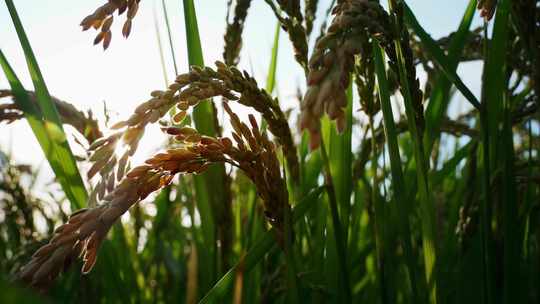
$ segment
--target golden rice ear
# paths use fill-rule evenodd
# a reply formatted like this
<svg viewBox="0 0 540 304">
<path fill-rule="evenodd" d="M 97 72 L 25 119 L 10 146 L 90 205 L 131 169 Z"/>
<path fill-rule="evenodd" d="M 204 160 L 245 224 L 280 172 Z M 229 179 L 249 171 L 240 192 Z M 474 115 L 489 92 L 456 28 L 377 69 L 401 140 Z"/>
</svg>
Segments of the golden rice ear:
<svg viewBox="0 0 540 304">
<path fill-rule="evenodd" d="M 99 229 L 93 232 L 88 239 L 85 244 L 83 260 L 84 263 L 81 270 L 82 274 L 86 274 L 90 272 L 93 268 L 97 260 L 97 253 L 103 239 L 102 234 Z"/>
<path fill-rule="evenodd" d="M 114 20 L 112 15 L 106 19 L 105 20 L 102 25 L 101 30 L 103 32 L 107 32 L 109 31 L 111 26 L 112 26 Z"/>
<path fill-rule="evenodd" d="M 124 23 L 122 30 L 122 35 L 127 38 L 131 32 L 132 20 L 135 16 L 138 10 L 138 2 L 141 0 L 116 1 L 110 0 L 108 2 L 97 9 L 91 14 L 86 17 L 81 21 L 80 25 L 84 32 L 92 27 L 96 30 L 100 31 L 94 40 L 94 44 L 97 44 L 103 41 L 103 48 L 107 49 L 110 45 L 112 34 L 110 30 L 114 20 L 113 14 L 117 11 L 120 16 L 126 11 L 126 20 Z"/>
<path fill-rule="evenodd" d="M 491 20 L 495 13 L 497 4 L 497 0 L 480 0 L 477 6 L 478 10 L 480 10 L 480 16 L 484 18 L 487 21 Z"/>
<path fill-rule="evenodd" d="M 111 31 L 106 31 L 108 32 L 105 32 L 103 40 L 103 49 L 105 50 L 109 47 L 112 37 L 112 35 Z"/>
<path fill-rule="evenodd" d="M 343 130 L 345 125 L 343 109 L 347 106 L 345 91 L 350 82 L 350 75 L 354 66 L 354 56 L 362 52 L 362 40 L 377 39 L 384 45 L 390 44 L 392 40 L 392 31 L 390 25 L 390 17 L 378 3 L 367 1 L 343 1 L 336 6 L 333 12 L 335 16 L 325 35 L 317 41 L 309 63 L 309 71 L 307 79 L 308 87 L 302 102 L 301 112 L 301 129 L 309 129 L 311 140 L 310 146 L 315 149 L 320 141 L 319 126 L 319 121 L 326 111 L 331 120 L 337 120 L 338 130 Z M 356 31 L 351 31 L 352 27 Z"/>
<path fill-rule="evenodd" d="M 100 43 L 104 38 L 105 34 L 104 32 L 99 32 L 95 38 L 93 42 L 94 45 L 96 45 Z"/>
<path fill-rule="evenodd" d="M 131 20 L 132 19 L 134 18 L 138 10 L 138 1 L 131 1 L 131 4 L 128 9 L 127 14 L 127 18 Z"/>
<path fill-rule="evenodd" d="M 91 271 L 95 264 L 97 260 L 97 252 L 94 250 L 90 251 L 87 251 L 85 254 L 84 259 L 84 263 L 82 267 L 81 272 L 83 274 L 87 274 Z"/>
<path fill-rule="evenodd" d="M 127 19 L 129 20 L 126 20 L 123 26 L 122 31 L 122 35 L 126 38 L 128 38 L 131 32 L 132 24 L 132 23 L 131 19 Z"/>
<path fill-rule="evenodd" d="M 173 120 L 176 124 L 178 124 L 182 122 L 185 118 L 187 116 L 187 112 L 185 111 L 181 111 L 174 115 Z"/>
</svg>

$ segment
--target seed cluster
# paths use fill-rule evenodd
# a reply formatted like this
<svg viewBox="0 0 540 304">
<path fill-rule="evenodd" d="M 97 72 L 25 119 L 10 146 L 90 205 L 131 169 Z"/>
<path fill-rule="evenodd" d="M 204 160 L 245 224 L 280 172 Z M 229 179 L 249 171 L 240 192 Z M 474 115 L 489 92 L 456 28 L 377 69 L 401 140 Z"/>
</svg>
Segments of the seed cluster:
<svg viewBox="0 0 540 304">
<path fill-rule="evenodd" d="M 394 41 L 399 44 L 404 61 L 405 71 L 405 79 L 402 79 L 398 76 L 398 83 L 400 86 L 402 95 L 404 96 L 409 92 L 412 104 L 418 136 L 423 136 L 425 125 L 423 101 L 423 93 L 420 87 L 420 82 L 416 74 L 416 67 L 414 61 L 413 50 L 411 46 L 411 40 L 409 32 L 404 24 L 403 15 L 403 3 L 399 2 L 395 9 L 395 25 L 394 23 L 395 35 L 399 38 Z M 397 53 L 396 44 L 391 45 L 386 45 L 385 50 L 389 59 L 389 65 L 394 74 L 399 76 L 399 61 Z M 404 89 L 406 88 L 405 83 L 408 88 L 408 92 Z"/>
<path fill-rule="evenodd" d="M 53 238 L 33 255 L 31 260 L 19 274 L 19 278 L 37 287 L 44 287 L 51 283 L 76 257 L 81 257 L 84 262 L 82 269 L 83 274 L 89 272 L 96 262 L 98 249 L 112 226 L 130 207 L 147 197 L 151 193 L 169 185 L 176 174 L 203 173 L 212 163 L 228 163 L 243 170 L 256 186 L 258 194 L 263 202 L 266 216 L 271 224 L 276 227 L 278 240 L 283 241 L 285 212 L 290 212 L 286 184 L 281 174 L 274 144 L 269 140 L 266 134 L 260 132 L 254 116 L 249 116 L 250 126 L 241 122 L 237 115 L 232 112 L 228 105 L 224 102 L 224 108 L 229 115 L 233 126 L 232 141 L 229 137 L 217 138 L 202 135 L 190 127 L 163 127 L 164 131 L 183 144 L 179 147 L 156 154 L 142 165 L 129 170 L 118 186 L 103 198 L 104 203 L 97 207 L 76 211 L 65 224 L 56 229 Z"/>
<path fill-rule="evenodd" d="M 97 121 L 93 116 L 92 111 L 85 113 L 75 108 L 72 104 L 52 96 L 51 99 L 55 105 L 59 113 L 62 122 L 73 127 L 82 135 L 83 135 L 89 144 L 93 143 L 93 142 L 104 135 L 101 132 Z M 23 112 L 16 103 L 5 103 L 0 105 L 0 122 L 4 121 L 8 123 L 18 120 L 24 117 Z M 34 104 L 38 109 L 39 106 L 35 92 L 27 91 L 27 96 L 30 102 Z M 11 90 L 0 90 L 0 98 L 9 97 L 14 98 Z"/>
<path fill-rule="evenodd" d="M 477 6 L 480 11 L 481 18 L 482 17 L 486 19 L 484 20 L 491 20 L 495 12 L 497 4 L 497 0 L 481 0 L 478 2 L 478 6 Z"/>
<path fill-rule="evenodd" d="M 89 149 L 94 152 L 90 159 L 94 163 L 88 173 L 89 180 L 99 172 L 101 177 L 90 197 L 90 201 L 93 205 L 97 200 L 101 200 L 105 194 L 114 188 L 115 180 L 120 181 L 128 167 L 129 157 L 134 154 L 147 125 L 156 122 L 168 112 L 170 108 L 176 105 L 179 111 L 172 119 L 178 124 L 186 117 L 188 109 L 209 98 L 221 96 L 229 100 L 234 100 L 259 112 L 267 122 L 269 129 L 282 147 L 293 179 L 298 180 L 299 174 L 299 168 L 296 150 L 287 121 L 276 100 L 272 99 L 264 90 L 258 88 L 256 81 L 246 73 L 242 73 L 236 68 L 226 66 L 223 62 L 216 62 L 217 70 L 193 66 L 189 73 L 179 75 L 166 91 L 155 91 L 151 93 L 152 98 L 138 106 L 131 117 L 112 126 L 112 128 L 118 131 L 105 138 L 96 141 Z M 119 161 L 114 153 L 120 141 L 127 148 Z"/>
<path fill-rule="evenodd" d="M 280 23 L 283 30 L 289 34 L 289 38 L 293 46 L 296 60 L 302 67 L 306 68 L 308 51 L 306 29 L 302 26 L 303 18 L 300 7 L 300 1 L 296 0 L 277 0 L 279 7 L 279 9 L 272 0 L 264 0 L 269 4 Z M 281 15 L 281 11 L 285 13 L 286 17 Z"/>
<path fill-rule="evenodd" d="M 226 32 L 224 36 L 224 40 L 225 42 L 223 56 L 225 64 L 232 66 L 236 66 L 238 63 L 240 51 L 242 47 L 242 34 L 244 26 L 245 21 L 247 16 L 247 12 L 251 4 L 251 0 L 237 0 L 234 11 L 234 17 L 232 23 L 227 22 Z"/>
<path fill-rule="evenodd" d="M 309 130 L 310 134 L 311 148 L 317 148 L 320 143 L 320 118 L 325 111 L 330 118 L 337 121 L 338 130 L 342 130 L 345 124 L 343 109 L 347 104 L 345 91 L 349 84 L 351 74 L 354 64 L 354 56 L 365 51 L 364 41 L 368 38 L 375 38 L 380 40 L 383 45 L 389 45 L 392 36 L 389 24 L 389 16 L 378 3 L 361 0 L 344 1 L 336 6 L 333 12 L 335 16 L 326 34 L 318 40 L 309 62 L 308 88 L 302 104 L 301 127 Z"/>
<path fill-rule="evenodd" d="M 0 122 L 5 122 L 8 124 L 20 119 L 23 117 L 23 112 L 19 110 L 19 108 L 13 103 L 2 103 L 4 104 L 0 104 Z M 0 92 L 0 97 L 2 97 L 1 93 Z"/>
<path fill-rule="evenodd" d="M 157 166 L 143 166 L 132 169 L 116 188 L 104 198 L 105 203 L 97 207 L 86 209 L 82 209 L 72 214 L 67 222 L 55 230 L 53 238 L 36 252 L 29 263 L 25 265 L 19 274 L 18 279 L 25 281 L 36 287 L 41 288 L 48 286 L 62 271 L 68 267 L 75 258 L 81 257 L 84 262 L 82 269 L 82 273 L 88 273 L 96 263 L 98 249 L 112 226 L 118 219 L 123 214 L 134 204 L 145 198 L 149 194 L 170 183 L 173 177 L 171 173 Z"/>
<path fill-rule="evenodd" d="M 94 44 L 102 43 L 104 49 L 107 49 L 110 44 L 112 37 L 112 33 L 110 29 L 114 19 L 113 14 L 118 10 L 118 16 L 126 12 L 126 20 L 123 25 L 122 32 L 123 36 L 127 38 L 131 31 L 133 17 L 134 18 L 138 10 L 140 0 L 108 0 L 108 2 L 95 10 L 94 12 L 83 19 L 80 24 L 85 31 L 92 27 L 99 31 L 94 40 Z"/>
<path fill-rule="evenodd" d="M 306 0 L 305 3 L 304 16 L 305 14 L 305 25 L 306 33 L 309 37 L 313 29 L 313 23 L 316 17 L 317 10 L 318 4 L 318 0 Z"/>
</svg>

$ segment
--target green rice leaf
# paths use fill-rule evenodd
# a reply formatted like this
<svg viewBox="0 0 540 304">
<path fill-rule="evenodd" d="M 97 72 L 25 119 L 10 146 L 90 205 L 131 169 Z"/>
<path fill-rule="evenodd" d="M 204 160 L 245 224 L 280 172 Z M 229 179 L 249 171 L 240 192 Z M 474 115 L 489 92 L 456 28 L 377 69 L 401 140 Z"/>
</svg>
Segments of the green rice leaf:
<svg viewBox="0 0 540 304">
<path fill-rule="evenodd" d="M 38 104 L 33 104 L 28 98 L 26 91 L 8 62 L 6 57 L 0 52 L 1 65 L 14 93 L 15 101 L 23 111 L 46 156 L 68 199 L 74 209 L 82 208 L 86 204 L 87 194 L 85 187 L 69 145 L 58 113 L 48 91 L 27 37 L 12 0 L 7 0 L 6 3 L 26 58 L 29 70 L 35 89 Z"/>
<path fill-rule="evenodd" d="M 480 104 L 478 100 L 466 85 L 462 81 L 460 77 L 456 73 L 454 68 L 452 68 L 452 62 L 444 53 L 433 39 L 422 27 L 418 22 L 413 13 L 408 6 L 404 3 L 404 16 L 407 23 L 420 39 L 425 51 L 431 56 L 433 60 L 441 69 L 445 75 L 465 97 L 470 102 L 472 106 L 478 109 L 480 108 Z"/>
<path fill-rule="evenodd" d="M 215 303 L 216 300 L 223 298 L 230 289 L 231 285 L 235 278 L 236 272 L 241 271 L 247 273 L 261 261 L 276 245 L 274 236 L 275 234 L 274 227 L 264 233 L 264 235 L 258 240 L 254 244 L 245 255 L 241 257 L 239 261 L 221 278 L 203 298 L 198 304 Z M 324 188 L 320 187 L 313 190 L 308 194 L 299 202 L 295 206 L 292 213 L 293 222 L 299 221 L 314 204 L 316 200 Z"/>
</svg>

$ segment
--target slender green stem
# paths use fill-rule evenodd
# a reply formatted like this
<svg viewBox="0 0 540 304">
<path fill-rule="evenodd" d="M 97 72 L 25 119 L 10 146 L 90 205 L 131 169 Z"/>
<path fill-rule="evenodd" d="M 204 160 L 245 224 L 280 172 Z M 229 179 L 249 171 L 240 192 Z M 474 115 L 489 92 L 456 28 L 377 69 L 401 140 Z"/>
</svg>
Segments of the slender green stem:
<svg viewBox="0 0 540 304">
<path fill-rule="evenodd" d="M 486 101 L 483 99 L 480 114 L 481 133 L 482 135 L 483 181 L 483 193 L 484 197 L 481 204 L 482 213 L 481 220 L 482 252 L 483 272 L 484 283 L 483 281 L 483 291 L 484 303 L 489 304 L 493 303 L 492 291 L 491 251 L 491 194 L 490 159 L 490 137 L 489 130 L 488 109 Z M 488 47 L 487 38 L 487 23 L 484 21 L 484 47 L 483 45 L 485 60 L 487 61 L 488 52 L 487 51 Z M 483 84 L 482 91 L 482 98 L 485 99 L 485 91 L 487 88 Z M 485 70 L 482 77 L 485 82 L 486 75 Z"/>
<path fill-rule="evenodd" d="M 398 217 L 401 231 L 401 236 L 412 293 L 411 303 L 416 303 L 418 299 L 416 282 L 414 257 L 412 251 L 410 225 L 407 204 L 407 193 L 401 163 L 400 151 L 397 139 L 397 134 L 393 116 L 389 92 L 390 94 L 384 61 L 384 53 L 378 43 L 374 41 L 373 49 L 375 64 L 375 70 L 377 75 L 379 98 L 383 115 L 383 120 L 384 130 L 389 152 L 392 179 L 392 183 L 394 190 L 394 200 L 397 206 L 397 209 L 401 216 Z"/>
<path fill-rule="evenodd" d="M 45 130 L 51 140 L 52 144 L 45 153 L 48 154 L 48 160 L 56 175 L 66 195 L 74 209 L 82 208 L 86 203 L 88 196 L 85 186 L 77 166 L 75 158 L 68 143 L 58 111 L 50 95 L 36 58 L 16 9 L 12 0 L 5 0 L 6 4 L 26 59 L 29 72 L 34 86 L 37 99 L 37 107 L 42 114 L 42 123 Z M 9 65 L 3 55 L 2 65 L 8 79 L 12 77 L 11 85 L 18 81 L 14 72 L 12 70 L 12 76 L 8 75 Z M 19 83 L 21 91 L 19 94 L 27 94 L 23 90 L 22 84 Z M 41 142 L 42 148 L 46 147 Z"/>
<path fill-rule="evenodd" d="M 349 274 L 347 266 L 345 241 L 343 238 L 343 232 L 341 223 L 339 217 L 336 196 L 335 190 L 331 174 L 329 160 L 323 139 L 321 137 L 321 142 L 320 147 L 321 151 L 321 155 L 325 170 L 325 178 L 326 188 L 329 200 L 334 233 L 337 245 L 337 249 L 339 257 L 339 265 L 344 287 L 345 294 L 344 294 L 346 303 L 351 303 L 351 293 L 349 279 Z"/>
<path fill-rule="evenodd" d="M 379 197 L 379 189 L 378 191 L 379 184 L 377 170 L 378 157 L 377 152 L 377 145 L 375 136 L 371 135 L 372 154 L 371 165 L 372 176 L 372 185 L 371 194 L 374 211 L 374 229 L 377 258 L 377 266 L 378 270 L 376 274 L 378 278 L 381 301 L 384 304 L 388 303 L 387 291 L 385 274 L 385 225 L 384 221 L 385 217 L 384 212 L 384 207 Z M 372 134 L 376 133 L 375 132 L 373 117 L 372 113 L 369 116 L 369 126 Z"/>
<path fill-rule="evenodd" d="M 160 62 L 162 70 L 165 86 L 168 86 L 169 83 L 167 75 L 167 71 L 165 63 L 164 53 L 161 39 L 161 35 L 159 29 L 159 25 L 157 15 L 156 2 L 154 2 L 153 10 L 154 28 L 155 28 L 156 40 L 158 45 L 158 49 L 160 57 Z"/>
<path fill-rule="evenodd" d="M 173 60 L 173 64 L 175 72 L 175 75 L 178 75 L 178 69 L 175 54 L 172 38 L 172 34 L 169 20 L 168 15 L 168 13 L 166 5 L 165 0 L 162 0 L 162 4 L 163 12 L 167 29 L 167 31 L 172 60 Z"/>
<path fill-rule="evenodd" d="M 398 70 L 401 88 L 401 92 L 403 96 L 409 130 L 413 143 L 414 157 L 417 169 L 418 194 L 420 199 L 420 212 L 422 228 L 423 251 L 424 255 L 425 271 L 430 303 L 433 304 L 437 303 L 437 252 L 436 248 L 435 217 L 435 212 L 430 195 L 428 176 L 429 167 L 424 150 L 423 141 L 423 136 L 417 126 L 413 104 L 415 102 L 412 98 L 407 75 L 407 69 L 412 67 L 408 67 L 403 53 L 401 37 L 403 37 L 401 25 L 403 25 L 399 16 L 398 8 L 396 0 L 389 0 L 389 6 L 394 16 L 394 32 L 397 38 L 394 41 L 394 46 L 397 59 Z M 404 3 L 400 1 L 401 6 Z"/>
</svg>

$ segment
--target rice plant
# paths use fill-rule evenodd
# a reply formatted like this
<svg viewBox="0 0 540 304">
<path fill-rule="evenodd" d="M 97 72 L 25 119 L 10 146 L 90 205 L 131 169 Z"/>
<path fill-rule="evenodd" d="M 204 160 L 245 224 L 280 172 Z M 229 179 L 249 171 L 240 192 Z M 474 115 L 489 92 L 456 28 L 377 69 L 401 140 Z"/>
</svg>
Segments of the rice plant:
<svg viewBox="0 0 540 304">
<path fill-rule="evenodd" d="M 240 65 L 242 47 L 251 43 L 244 35 L 250 13 L 257 7 L 251 0 L 228 1 L 222 58 L 205 63 L 198 18 L 208 3 L 181 0 L 184 23 L 175 25 L 169 18 L 171 6 L 157 0 L 153 11 L 165 85 L 148 93 L 148 99 L 129 111 L 130 116 L 106 126 L 92 115 L 50 94 L 13 0 L 4 0 L 32 77 L 33 91 L 24 87 L 18 75 L 26 69 L 13 65 L 0 49 L 0 63 L 10 87 L 0 89 L 0 122 L 6 124 L 27 121 L 54 173 L 54 180 L 41 188 L 35 186 L 37 169 L 15 163 L 8 152 L 0 154 L 0 282 L 2 303 L 28 301 L 41 302 L 124 303 L 130 302 L 247 303 L 532 303 L 540 301 L 540 254 L 538 142 L 539 138 L 538 93 L 540 89 L 540 0 L 469 0 L 457 30 L 435 41 L 405 0 L 282 1 L 264 0 L 265 7 L 277 23 L 270 57 L 261 59 L 269 64 L 265 86 L 258 83 L 251 69 Z M 137 13 L 149 9 L 150 0 L 103 0 L 103 4 L 81 20 L 81 29 L 95 31 L 94 45 L 100 44 L 106 53 L 120 43 L 112 27 L 115 19 L 123 21 L 121 33 L 126 39 L 138 34 Z M 274 91 L 280 79 L 280 35 L 286 35 L 306 85 L 298 88 L 296 109 L 289 111 Z M 167 144 L 140 164 L 134 158 L 147 128 L 158 125 Z M 458 67 L 471 61 L 481 63 L 480 93 L 465 84 Z M 176 75 L 168 82 L 163 41 L 167 41 Z M 87 154 L 76 157 L 66 138 L 74 132 Z M 186 48 L 190 69 L 182 70 L 177 65 L 175 49 Z M 182 46 L 172 44 L 178 27 L 186 30 Z M 160 39 L 159 24 L 166 25 L 168 40 Z M 483 25 L 473 28 L 475 14 L 483 19 Z M 156 19 L 158 6 L 163 10 L 163 20 Z M 252 114 L 232 110 L 233 104 Z"/>
</svg>

